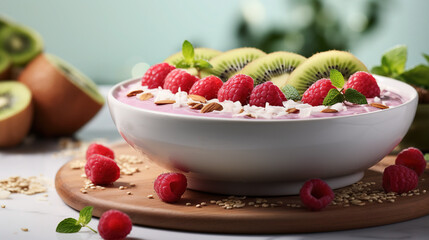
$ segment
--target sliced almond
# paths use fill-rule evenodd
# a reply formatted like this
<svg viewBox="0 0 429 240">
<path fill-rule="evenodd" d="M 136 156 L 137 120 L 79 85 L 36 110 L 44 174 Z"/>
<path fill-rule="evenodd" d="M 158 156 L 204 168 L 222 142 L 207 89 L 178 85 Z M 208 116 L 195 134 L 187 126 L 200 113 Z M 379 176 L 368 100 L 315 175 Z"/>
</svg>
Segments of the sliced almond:
<svg viewBox="0 0 429 240">
<path fill-rule="evenodd" d="M 320 112 L 325 113 L 335 113 L 339 112 L 335 109 L 327 108 L 324 109 Z"/>
<path fill-rule="evenodd" d="M 288 113 L 296 114 L 300 112 L 300 110 L 295 108 L 290 108 L 285 111 Z"/>
<path fill-rule="evenodd" d="M 144 93 L 140 95 L 139 98 L 139 99 L 143 101 L 148 100 L 154 97 L 154 95 L 150 93 Z"/>
<path fill-rule="evenodd" d="M 188 95 L 188 99 L 189 98 L 194 101 L 195 101 L 202 103 L 206 103 L 207 101 L 207 99 L 202 96 L 198 95 Z"/>
<path fill-rule="evenodd" d="M 187 103 L 188 105 L 189 106 L 191 107 L 198 104 L 200 103 L 194 102 L 189 102 Z"/>
<path fill-rule="evenodd" d="M 244 111 L 243 107 L 239 112 L 239 113 L 243 113 Z"/>
<path fill-rule="evenodd" d="M 204 105 L 201 103 L 197 103 L 190 107 L 191 109 L 195 109 L 199 110 L 203 108 Z"/>
<path fill-rule="evenodd" d="M 136 90 L 129 92 L 127 95 L 127 97 L 132 97 L 137 95 L 138 94 L 142 93 L 144 91 L 142 90 Z"/>
<path fill-rule="evenodd" d="M 389 107 L 385 105 L 378 103 L 374 103 L 376 102 L 369 104 L 370 106 L 375 107 L 381 109 L 388 109 Z"/>
<path fill-rule="evenodd" d="M 250 114 L 246 114 L 245 116 L 251 118 L 257 118 L 255 116 L 249 113 Z"/>
<path fill-rule="evenodd" d="M 202 113 L 206 113 L 211 112 L 216 110 L 219 111 L 223 109 L 223 106 L 220 104 L 215 102 L 211 102 L 213 103 L 210 103 L 206 105 L 202 108 L 200 112 Z"/>
<path fill-rule="evenodd" d="M 175 100 L 158 100 L 160 101 L 156 101 L 155 104 L 158 105 L 159 105 L 174 104 L 175 102 Z"/>
</svg>

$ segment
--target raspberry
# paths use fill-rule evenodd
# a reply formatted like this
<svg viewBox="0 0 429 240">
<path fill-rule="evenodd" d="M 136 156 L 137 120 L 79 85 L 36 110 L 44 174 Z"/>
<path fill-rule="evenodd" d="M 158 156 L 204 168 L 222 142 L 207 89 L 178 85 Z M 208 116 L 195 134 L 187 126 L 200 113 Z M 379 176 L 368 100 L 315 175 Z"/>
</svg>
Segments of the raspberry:
<svg viewBox="0 0 429 240">
<path fill-rule="evenodd" d="M 324 208 L 332 202 L 335 196 L 331 188 L 323 180 L 317 179 L 311 179 L 305 182 L 300 191 L 300 198 L 302 203 L 308 208 L 313 211 L 317 211 Z"/>
<path fill-rule="evenodd" d="M 375 97 L 380 96 L 380 89 L 375 79 L 370 73 L 359 71 L 350 76 L 344 88 L 345 89 L 352 88 L 356 90 L 367 97 L 367 98 L 371 98 Z"/>
<path fill-rule="evenodd" d="M 86 152 L 86 157 L 87 161 L 88 159 L 91 155 L 96 154 L 102 155 L 108 157 L 112 159 L 114 159 L 114 152 L 109 148 L 99 144 L 93 143 L 91 144 L 90 144 Z"/>
<path fill-rule="evenodd" d="M 185 71 L 181 69 L 176 69 L 172 71 L 166 76 L 165 81 L 163 87 L 164 89 L 168 89 L 173 93 L 177 93 L 179 88 L 183 91 L 185 92 L 189 92 L 189 91 L 195 82 L 199 80 L 198 77 L 192 75 Z"/>
<path fill-rule="evenodd" d="M 116 210 L 108 210 L 101 215 L 98 226 L 98 231 L 101 237 L 106 240 L 115 240 L 124 239 L 131 231 L 132 227 L 132 223 L 130 217 L 126 214 L 120 211 Z"/>
<path fill-rule="evenodd" d="M 179 201 L 181 197 L 185 191 L 187 187 L 187 179 L 183 174 L 179 173 L 165 173 L 158 176 L 154 183 L 154 189 L 161 200 L 165 202 L 171 203 Z"/>
<path fill-rule="evenodd" d="M 323 104 L 323 100 L 327 95 L 330 89 L 334 89 L 336 87 L 334 87 L 329 79 L 320 79 L 311 85 L 304 93 L 301 101 L 304 103 L 307 103 L 313 106 L 318 106 Z"/>
<path fill-rule="evenodd" d="M 220 102 L 227 100 L 234 101 L 240 101 L 242 105 L 246 105 L 248 102 L 251 93 L 253 89 L 254 82 L 251 77 L 243 74 L 237 74 L 232 77 L 226 82 L 223 85 L 220 89 L 218 93 L 218 98 Z"/>
<path fill-rule="evenodd" d="M 396 165 L 402 165 L 409 168 L 413 170 L 417 173 L 418 177 L 422 175 L 426 167 L 426 162 L 423 154 L 419 149 L 412 147 L 411 147 L 401 151 L 398 155 L 395 162 Z"/>
<path fill-rule="evenodd" d="M 118 166 L 115 161 L 108 157 L 97 154 L 92 154 L 87 160 L 85 167 L 85 174 L 94 184 L 99 185 L 106 185 L 115 182 L 119 178 L 120 174 L 120 170 Z"/>
<path fill-rule="evenodd" d="M 384 170 L 383 175 L 383 182 L 382 184 L 385 192 L 395 192 L 401 194 L 412 190 L 416 188 L 418 184 L 418 176 L 416 172 L 404 166 L 400 165 L 391 165 Z"/>
<path fill-rule="evenodd" d="M 175 69 L 175 67 L 166 63 L 161 63 L 154 65 L 149 68 L 144 75 L 141 82 L 142 86 L 148 86 L 149 89 L 158 88 L 159 86 L 163 87 L 164 81 L 166 77 L 171 71 Z"/>
<path fill-rule="evenodd" d="M 270 81 L 256 86 L 253 90 L 250 96 L 249 104 L 252 105 L 261 107 L 265 107 L 266 103 L 268 103 L 272 106 L 283 106 L 283 101 L 287 101 L 285 96 L 278 87 L 271 82 Z"/>
<path fill-rule="evenodd" d="M 192 87 L 189 92 L 189 94 L 192 94 L 202 96 L 209 100 L 217 97 L 217 94 L 220 88 L 222 87 L 223 83 L 221 79 L 215 76 L 209 76 L 197 81 Z"/>
</svg>

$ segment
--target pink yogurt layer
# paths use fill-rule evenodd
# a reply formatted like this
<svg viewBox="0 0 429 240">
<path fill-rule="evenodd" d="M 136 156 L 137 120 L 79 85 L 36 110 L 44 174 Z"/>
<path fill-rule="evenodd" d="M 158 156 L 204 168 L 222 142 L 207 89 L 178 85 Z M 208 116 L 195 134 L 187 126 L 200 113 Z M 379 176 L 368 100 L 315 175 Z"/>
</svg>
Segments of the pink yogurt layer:
<svg viewBox="0 0 429 240">
<path fill-rule="evenodd" d="M 284 102 L 285 107 L 276 107 L 270 106 L 267 108 L 263 108 L 251 107 L 247 105 L 242 107 L 247 111 L 242 113 L 227 111 L 228 107 L 224 107 L 224 111 L 217 111 L 206 113 L 200 113 L 200 111 L 191 109 L 187 105 L 177 106 L 177 104 L 157 105 L 154 102 L 155 98 L 143 101 L 138 98 L 139 95 L 132 97 L 127 97 L 127 94 L 135 90 L 141 89 L 147 91 L 144 87 L 140 86 L 140 81 L 136 80 L 123 85 L 113 93 L 113 96 L 120 101 L 131 106 L 152 111 L 181 115 L 217 118 L 227 118 L 250 119 L 254 119 L 244 115 L 249 112 L 258 119 L 277 119 L 281 120 L 288 119 L 308 119 L 329 117 L 342 116 L 348 116 L 365 113 L 379 111 L 383 111 L 383 110 L 369 105 L 370 104 L 376 102 L 387 106 L 391 108 L 401 105 L 408 100 L 394 92 L 386 90 L 382 90 L 380 98 L 367 98 L 368 106 L 367 104 L 363 105 L 357 105 L 348 103 L 344 104 L 337 104 L 333 107 L 340 111 L 336 113 L 321 113 L 320 111 L 326 108 L 326 106 L 310 107 L 309 105 L 290 101 Z M 294 107 L 300 110 L 300 114 L 284 114 L 285 110 L 291 107 Z M 258 111 L 266 111 L 269 113 L 259 114 L 252 112 L 253 110 Z M 150 89 L 149 91 L 153 93 L 156 96 L 158 89 Z M 275 114 L 270 114 L 270 112 L 281 112 L 280 115 Z M 220 104 L 224 105 L 225 103 L 221 102 Z M 233 104 L 231 101 L 229 105 Z"/>
</svg>

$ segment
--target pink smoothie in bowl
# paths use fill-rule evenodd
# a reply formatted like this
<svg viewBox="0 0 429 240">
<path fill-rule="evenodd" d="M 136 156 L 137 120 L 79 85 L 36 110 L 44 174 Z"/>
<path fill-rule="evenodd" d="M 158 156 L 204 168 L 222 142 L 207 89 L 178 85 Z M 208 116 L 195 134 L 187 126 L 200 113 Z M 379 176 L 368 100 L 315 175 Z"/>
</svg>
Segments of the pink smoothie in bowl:
<svg viewBox="0 0 429 240">
<path fill-rule="evenodd" d="M 123 84 L 114 94 L 115 98 L 124 103 L 131 106 L 147 110 L 171 114 L 206 117 L 211 118 L 256 119 L 275 119 L 279 120 L 290 119 L 308 119 L 332 117 L 345 116 L 381 111 L 382 109 L 372 106 L 371 103 L 378 103 L 393 108 L 399 106 L 410 99 L 410 96 L 402 96 L 400 90 L 379 83 L 381 91 L 380 97 L 368 98 L 368 104 L 362 105 L 347 103 L 338 103 L 328 108 L 334 109 L 338 112 L 332 113 L 320 112 L 328 107 L 324 106 L 318 106 L 314 107 L 308 104 L 304 104 L 300 102 L 295 102 L 291 100 L 283 102 L 284 107 L 273 106 L 259 107 L 247 105 L 243 106 L 238 102 L 225 101 L 220 103 L 216 98 L 207 102 L 215 102 L 223 106 L 222 110 L 205 113 L 201 113 L 200 110 L 191 109 L 189 103 L 196 102 L 191 99 L 189 99 L 186 92 L 179 92 L 173 95 L 169 90 L 157 89 L 149 89 L 141 85 L 139 80 L 132 80 Z M 174 104 L 158 105 L 154 104 L 159 100 L 175 100 Z M 140 100 L 140 96 L 145 93 L 150 93 L 155 97 L 145 100 Z M 142 92 L 132 96 L 127 96 L 130 92 L 142 90 Z M 293 108 L 298 109 L 297 113 L 288 113 L 287 110 Z"/>
<path fill-rule="evenodd" d="M 338 104 L 330 107 L 339 111 L 335 113 L 320 113 L 327 106 L 311 107 L 288 101 L 284 102 L 285 107 L 273 107 L 257 108 L 230 102 L 222 103 L 223 110 L 206 113 L 190 109 L 188 96 L 184 93 L 173 95 L 167 91 L 148 90 L 155 96 L 151 99 L 143 101 L 138 96 L 126 97 L 130 91 L 144 88 L 139 86 L 140 80 L 134 79 L 122 82 L 113 87 L 108 94 L 108 105 L 113 120 L 121 136 L 137 151 L 148 156 L 152 161 L 171 171 L 184 173 L 188 179 L 188 188 L 209 192 L 233 195 L 262 196 L 297 194 L 305 181 L 312 178 L 321 178 L 333 188 L 340 188 L 359 181 L 363 176 L 365 171 L 386 156 L 404 137 L 413 120 L 418 102 L 417 92 L 409 85 L 393 79 L 375 76 L 382 91 L 380 99 L 368 99 L 369 103 L 375 102 L 388 106 L 387 110 L 364 105 Z M 175 104 L 157 105 L 153 102 L 164 99 L 175 99 Z M 292 107 L 299 109 L 299 114 L 286 114 L 286 110 Z M 247 117 L 248 113 L 252 114 L 255 118 Z"/>
</svg>

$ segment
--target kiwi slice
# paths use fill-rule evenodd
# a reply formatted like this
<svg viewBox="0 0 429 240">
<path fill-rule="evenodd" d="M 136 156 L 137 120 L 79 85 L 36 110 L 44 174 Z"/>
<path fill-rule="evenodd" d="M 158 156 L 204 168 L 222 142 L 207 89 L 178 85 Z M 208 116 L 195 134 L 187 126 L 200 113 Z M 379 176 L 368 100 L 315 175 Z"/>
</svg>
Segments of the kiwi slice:
<svg viewBox="0 0 429 240">
<path fill-rule="evenodd" d="M 227 81 L 230 77 L 238 72 L 242 69 L 248 64 L 254 60 L 266 55 L 266 53 L 258 49 L 254 48 L 238 48 L 223 53 L 215 57 L 209 61 L 213 67 L 213 68 L 201 71 L 201 77 L 205 77 L 210 75 L 214 75 L 219 77 L 223 82 Z"/>
<path fill-rule="evenodd" d="M 243 68 L 239 73 L 247 75 L 253 78 L 255 86 L 256 85 L 263 83 L 267 81 L 271 81 L 281 89 L 286 84 L 288 79 L 291 72 L 295 70 L 306 58 L 298 54 L 282 51 L 278 52 L 274 52 L 267 55 L 259 58 L 250 63 Z"/>
<path fill-rule="evenodd" d="M 17 145 L 25 138 L 29 131 L 33 116 L 33 108 L 31 103 L 32 95 L 31 91 L 22 83 L 15 81 L 4 81 L 0 83 L 0 147 L 11 147 Z"/>
<path fill-rule="evenodd" d="M 0 80 L 4 80 L 9 78 L 11 70 L 11 62 L 8 55 L 1 51 L 0 52 Z"/>
<path fill-rule="evenodd" d="M 13 64 L 17 66 L 22 66 L 26 64 L 37 56 L 43 49 L 43 43 L 42 39 L 38 33 L 26 27 L 14 24 L 1 28 L 0 29 L 0 48 L 8 54 Z"/>
<path fill-rule="evenodd" d="M 316 81 L 323 78 L 329 78 L 331 69 L 336 69 L 341 72 L 346 80 L 354 73 L 358 71 L 363 71 L 368 72 L 368 70 L 364 64 L 357 58 L 349 52 L 334 50 L 323 52 L 315 54 L 309 58 L 293 71 L 288 80 L 288 84 L 289 84 L 295 87 L 301 95 L 305 92 L 307 88 L 311 86 Z"/>
<path fill-rule="evenodd" d="M 30 62 L 20 75 L 18 80 L 28 86 L 32 92 L 35 110 L 35 114 L 33 127 L 35 132 L 41 136 L 52 137 L 65 136 L 72 135 L 84 125 L 100 110 L 104 103 L 104 97 L 98 92 L 96 84 L 71 65 L 59 58 L 55 56 L 47 54 L 41 54 Z"/>
</svg>

